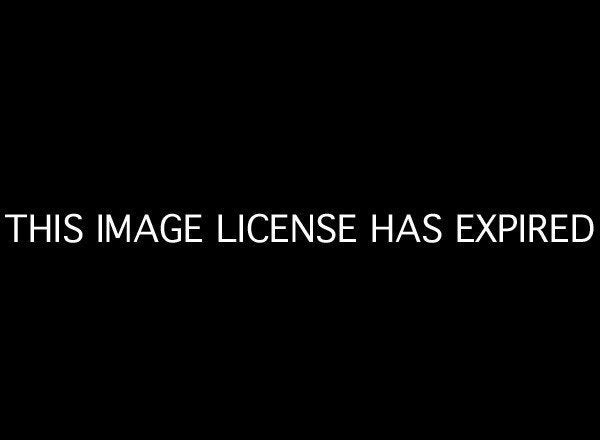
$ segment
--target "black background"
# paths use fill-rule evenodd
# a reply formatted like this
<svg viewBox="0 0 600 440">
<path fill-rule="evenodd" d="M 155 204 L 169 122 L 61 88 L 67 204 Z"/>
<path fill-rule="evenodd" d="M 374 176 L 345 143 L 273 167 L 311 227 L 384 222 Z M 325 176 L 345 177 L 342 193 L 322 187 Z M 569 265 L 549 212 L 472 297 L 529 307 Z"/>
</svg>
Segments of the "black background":
<svg viewBox="0 0 600 440">
<path fill-rule="evenodd" d="M 281 422 L 288 433 L 328 420 L 331 430 L 401 428 L 407 419 L 427 430 L 473 428 L 481 421 L 488 430 L 511 429 L 515 422 L 532 421 L 531 427 L 573 428 L 573 413 L 582 421 L 588 412 L 585 398 L 593 392 L 593 342 L 597 335 L 594 275 L 597 241 L 586 245 L 518 246 L 461 246 L 455 243 L 453 219 L 457 213 L 585 213 L 597 219 L 593 154 L 597 94 L 591 30 L 580 17 L 549 20 L 539 15 L 451 11 L 310 14 L 237 10 L 218 15 L 211 11 L 153 15 L 120 13 L 100 20 L 99 12 L 63 22 L 29 12 L 7 34 L 3 63 L 3 109 L 2 212 L 42 213 L 151 212 L 201 213 L 209 218 L 219 212 L 355 212 L 361 214 L 361 244 L 318 247 L 271 246 L 259 248 L 178 247 L 14 246 L 3 240 L 3 324 L 11 413 L 22 416 L 37 408 L 53 426 L 82 420 L 88 426 L 108 427 L 114 421 L 133 420 L 135 426 L 174 430 L 187 421 L 203 426 L 207 419 L 226 429 L 273 428 Z M 373 213 L 440 213 L 447 222 L 444 241 L 438 246 L 371 247 L 365 221 Z"/>
</svg>

